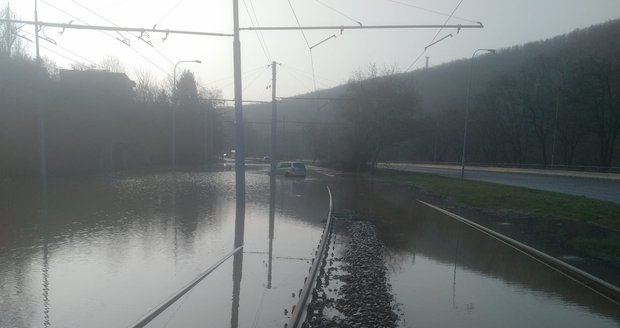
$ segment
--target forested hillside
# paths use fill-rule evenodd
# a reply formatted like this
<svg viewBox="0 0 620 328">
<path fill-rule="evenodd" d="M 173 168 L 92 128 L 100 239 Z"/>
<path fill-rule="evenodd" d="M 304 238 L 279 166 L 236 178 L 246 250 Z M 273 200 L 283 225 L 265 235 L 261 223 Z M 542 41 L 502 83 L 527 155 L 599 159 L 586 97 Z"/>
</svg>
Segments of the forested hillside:
<svg viewBox="0 0 620 328">
<path fill-rule="evenodd" d="M 341 156 L 352 151 L 380 153 L 361 157 L 361 161 L 372 162 L 375 155 L 382 159 L 439 162 L 460 162 L 467 108 L 467 95 L 471 70 L 471 101 L 469 116 L 467 162 L 578 166 L 618 166 L 620 115 L 620 19 L 546 40 L 497 50 L 496 54 L 478 54 L 472 62 L 469 58 L 403 74 L 372 68 L 357 73 L 347 85 L 302 96 L 306 98 L 338 98 L 342 100 L 282 100 L 278 104 L 280 125 L 285 121 L 285 129 L 278 140 L 285 144 L 282 156 L 326 160 L 339 167 L 355 169 L 361 165 Z M 363 118 L 346 109 L 362 101 L 365 111 L 381 113 L 394 104 L 397 96 L 401 98 L 399 127 L 392 121 L 381 122 L 384 126 L 372 126 L 373 133 L 357 136 L 355 130 Z M 251 143 L 250 152 L 265 153 L 268 140 L 267 127 L 257 127 L 255 123 L 250 130 L 256 135 Z M 269 105 L 246 106 L 247 117 L 254 121 L 269 122 Z M 378 140 L 377 129 L 399 132 L 397 137 Z M 398 81 L 398 91 L 384 87 L 387 80 Z M 361 82 L 373 94 L 355 92 Z M 405 131 L 401 131 L 403 122 L 407 123 Z M 367 120 L 377 119 L 369 114 Z"/>
</svg>

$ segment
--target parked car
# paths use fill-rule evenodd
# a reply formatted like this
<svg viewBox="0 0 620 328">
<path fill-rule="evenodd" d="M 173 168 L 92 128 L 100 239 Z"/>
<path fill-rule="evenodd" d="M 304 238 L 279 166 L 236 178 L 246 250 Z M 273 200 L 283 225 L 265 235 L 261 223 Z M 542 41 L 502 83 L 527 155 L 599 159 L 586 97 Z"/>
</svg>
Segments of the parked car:
<svg viewBox="0 0 620 328">
<path fill-rule="evenodd" d="M 306 177 L 306 168 L 304 164 L 305 163 L 289 161 L 284 161 L 286 162 L 281 162 L 277 164 L 276 171 L 276 175 L 283 175 L 287 177 Z"/>
</svg>

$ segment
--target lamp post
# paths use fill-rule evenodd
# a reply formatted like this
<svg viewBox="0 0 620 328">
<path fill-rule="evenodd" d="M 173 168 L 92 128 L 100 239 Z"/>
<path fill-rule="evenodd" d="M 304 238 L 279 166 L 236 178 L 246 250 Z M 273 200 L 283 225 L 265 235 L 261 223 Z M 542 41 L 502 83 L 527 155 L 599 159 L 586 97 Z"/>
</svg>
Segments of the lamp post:
<svg viewBox="0 0 620 328">
<path fill-rule="evenodd" d="M 469 113 L 469 109 L 471 101 L 471 90 L 474 58 L 477 53 L 481 51 L 485 51 L 490 53 L 494 53 L 497 51 L 494 49 L 489 49 L 481 48 L 483 49 L 478 49 L 473 52 L 470 62 L 470 70 L 468 87 L 466 99 L 466 112 L 464 128 L 463 145 L 462 153 L 461 170 L 461 179 L 464 179 L 465 163 L 466 150 L 467 136 L 468 125 Z"/>
<path fill-rule="evenodd" d="M 177 66 L 182 63 L 195 63 L 200 64 L 203 62 L 200 60 L 182 60 L 177 62 L 174 66 L 173 73 L 173 90 L 175 98 L 175 103 L 172 109 L 172 142 L 171 159 L 172 171 L 175 172 L 176 168 L 176 113 L 175 115 L 177 105 L 178 105 L 176 96 L 178 87 L 177 89 L 176 76 Z"/>
</svg>

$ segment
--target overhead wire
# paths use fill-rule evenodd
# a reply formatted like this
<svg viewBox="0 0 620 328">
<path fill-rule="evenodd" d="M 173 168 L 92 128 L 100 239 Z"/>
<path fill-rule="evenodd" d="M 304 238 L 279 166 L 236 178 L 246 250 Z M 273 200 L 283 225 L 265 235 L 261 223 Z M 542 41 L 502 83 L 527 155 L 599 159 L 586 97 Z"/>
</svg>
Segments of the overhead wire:
<svg viewBox="0 0 620 328">
<path fill-rule="evenodd" d="M 153 44 L 149 42 L 144 39 L 142 34 L 138 36 L 131 33 L 127 33 L 148 45 L 163 58 L 167 61 L 172 65 L 176 64 L 175 63 L 152 45 Z M 71 1 L 76 4 L 91 13 L 111 24 L 114 26 L 118 27 L 118 25 L 112 21 L 100 14 L 80 3 L 75 0 Z M 121 32 L 116 32 L 124 38 L 127 39 Z M 157 67 L 161 70 L 165 72 L 161 67 Z M 154 63 L 150 59 L 149 62 Z"/>
<path fill-rule="evenodd" d="M 267 69 L 260 71 L 258 71 L 256 75 L 249 83 L 245 84 L 244 85 L 243 90 L 244 92 L 251 86 L 260 78 L 267 72 Z"/>
<path fill-rule="evenodd" d="M 56 43 L 52 42 L 52 40 L 45 38 L 40 37 L 40 39 L 41 39 L 48 42 L 61 49 L 87 62 L 88 62 L 93 65 L 97 65 L 95 62 L 75 52 Z M 35 33 L 24 31 L 22 32 L 25 33 L 31 36 L 32 37 L 36 37 Z"/>
<path fill-rule="evenodd" d="M 299 27 L 301 28 L 301 25 L 297 15 L 294 9 L 290 0 L 287 0 L 290 8 L 293 14 L 298 26 Z M 308 48 L 310 48 L 311 47 L 305 34 L 304 30 L 302 29 L 300 29 L 300 31 L 305 41 Z"/>
<path fill-rule="evenodd" d="M 342 16 L 362 26 L 362 24 L 360 21 L 356 20 L 345 14 L 341 11 L 325 3 L 320 0 L 314 0 L 318 3 L 336 12 Z"/>
<path fill-rule="evenodd" d="M 267 60 L 270 62 L 272 61 L 268 51 L 266 48 L 266 44 L 264 44 L 264 38 L 261 39 L 262 34 L 263 33 L 255 30 L 255 34 L 258 40 L 260 46 Z M 249 9 L 245 0 L 243 0 L 244 7 L 252 25 L 253 26 L 258 26 L 258 23 L 255 24 L 254 19 Z"/>
<path fill-rule="evenodd" d="M 114 36 L 110 33 L 105 31 L 98 31 L 101 33 L 122 43 L 129 47 L 133 51 L 138 55 L 168 76 L 171 75 L 165 70 L 137 50 L 133 48 L 130 44 L 126 43 L 122 40 L 121 40 Z M 90 25 L 89 23 L 54 5 L 44 0 L 38 0 L 45 4 L 70 17 L 86 25 Z M 125 36 L 119 33 L 124 39 L 128 39 Z M 83 6 L 76 2 L 77 5 Z M 105 19 L 104 16 L 100 18 Z M 99 14 L 92 12 L 96 15 Z"/>
<path fill-rule="evenodd" d="M 290 71 L 283 66 L 282 69 L 283 67 L 284 72 L 285 72 L 298 82 L 303 88 L 307 88 L 308 86 L 301 80 L 295 75 Z"/>
<path fill-rule="evenodd" d="M 293 14 L 304 40 L 305 40 L 310 56 L 311 68 L 313 75 L 313 82 L 315 92 L 316 90 L 316 80 L 314 79 L 315 71 L 312 49 L 312 48 L 309 42 L 303 29 L 301 29 L 301 25 L 297 15 L 294 9 L 290 0 L 287 0 L 290 8 Z"/>
<path fill-rule="evenodd" d="M 429 44 L 433 44 L 433 43 L 444 28 L 444 27 L 449 21 L 453 16 L 456 11 L 460 6 L 464 0 L 460 0 L 459 2 L 451 13 L 447 18 L 442 25 L 443 25 L 437 32 L 433 38 L 429 43 Z M 429 46 L 427 46 L 427 47 L 423 49 L 419 56 L 409 65 L 405 71 L 406 72 L 410 70 L 420 59 L 426 52 Z"/>
<path fill-rule="evenodd" d="M 449 16 L 448 16 L 443 24 L 445 26 L 453 16 L 453 15 L 460 6 L 464 0 L 460 0 L 456 7 L 454 9 Z M 437 32 L 434 37 L 429 44 L 431 44 L 435 41 L 437 37 L 441 32 L 444 28 L 445 27 L 441 27 Z"/>
<path fill-rule="evenodd" d="M 312 73 L 296 67 L 289 65 L 285 65 L 290 69 L 299 72 L 300 74 L 304 74 L 310 77 L 312 77 Z M 335 84 L 335 85 L 340 83 L 336 81 L 325 77 L 320 75 L 316 75 L 316 78 L 317 76 L 319 80 L 323 80 L 330 83 Z M 325 85 L 327 85 L 327 83 L 322 83 Z"/>
<path fill-rule="evenodd" d="M 175 10 L 181 5 L 184 0 L 179 0 L 166 14 L 153 25 L 154 27 L 161 23 L 163 21 Z"/>
<path fill-rule="evenodd" d="M 69 61 L 79 64 L 80 62 L 76 60 L 58 52 L 45 46 L 40 44 L 39 47 L 40 47 L 52 53 Z M 28 38 L 21 35 L 17 35 L 17 37 L 21 38 L 34 44 L 36 42 Z"/>
<path fill-rule="evenodd" d="M 260 27 L 260 23 L 254 7 L 253 2 L 252 0 L 248 0 L 250 4 L 250 7 L 254 15 L 255 20 L 257 27 Z M 263 31 L 258 31 L 259 34 L 262 40 L 266 50 L 267 54 L 271 62 L 271 57 L 266 41 L 262 32 Z"/>
<path fill-rule="evenodd" d="M 404 6 L 413 8 L 431 13 L 432 13 L 446 17 L 450 17 L 450 14 L 431 9 L 426 8 L 408 3 L 396 0 L 383 0 Z M 452 15 L 451 17 L 457 19 L 467 22 L 472 23 L 478 23 L 480 22 L 461 17 Z"/>
</svg>

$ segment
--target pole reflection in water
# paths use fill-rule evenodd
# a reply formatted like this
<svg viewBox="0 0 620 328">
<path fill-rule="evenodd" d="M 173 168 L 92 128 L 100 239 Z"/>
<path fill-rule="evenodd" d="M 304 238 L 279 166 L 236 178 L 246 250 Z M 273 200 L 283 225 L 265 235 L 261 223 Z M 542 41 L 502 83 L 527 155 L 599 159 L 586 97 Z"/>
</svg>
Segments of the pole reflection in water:
<svg viewBox="0 0 620 328">
<path fill-rule="evenodd" d="M 243 255 L 244 249 L 234 254 L 233 265 L 233 286 L 232 303 L 231 324 L 231 328 L 238 328 L 239 314 L 240 292 L 241 285 L 243 260 Z M 236 203 L 235 226 L 235 232 L 234 247 L 235 249 L 243 245 L 244 239 L 245 204 L 245 202 L 240 202 L 238 199 Z M 238 193 L 236 197 L 240 197 Z"/>
<path fill-rule="evenodd" d="M 237 328 L 239 320 L 239 314 L 240 292 L 242 275 L 243 257 L 243 250 L 242 250 L 234 254 L 233 263 L 233 286 L 232 303 L 231 324 L 231 328 Z"/>
<path fill-rule="evenodd" d="M 178 245 L 177 234 L 178 224 L 176 214 L 176 209 L 177 187 L 177 178 L 176 171 L 173 170 L 172 175 L 172 188 L 171 211 L 171 220 L 173 225 L 174 241 L 173 249 L 174 255 L 174 262 L 176 267 L 178 256 Z"/>
<path fill-rule="evenodd" d="M 42 274 L 42 286 L 43 308 L 43 327 L 51 327 L 49 312 L 50 312 L 49 285 L 49 269 L 48 232 L 48 215 L 47 202 L 48 201 L 44 200 L 42 205 L 41 216 L 41 222 L 43 242 L 43 251 Z"/>
<path fill-rule="evenodd" d="M 275 181 L 275 177 L 273 174 L 270 178 L 270 188 L 269 227 L 269 249 L 268 256 L 269 254 L 268 263 L 268 273 L 267 288 L 271 290 L 272 282 L 272 270 L 273 248 L 274 231 L 275 219 L 275 196 L 276 188 Z"/>
<path fill-rule="evenodd" d="M 454 258 L 453 282 L 452 287 L 452 304 L 455 309 L 456 309 L 455 295 L 456 293 L 456 274 L 458 258 L 459 245 L 460 241 L 460 223 L 455 221 L 456 225 L 455 251 Z"/>
</svg>

